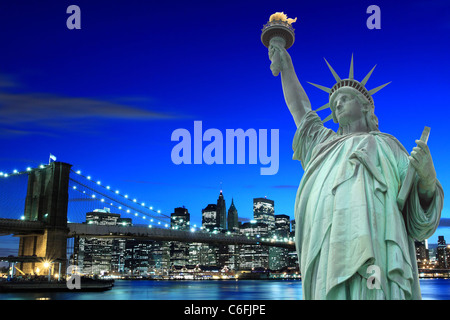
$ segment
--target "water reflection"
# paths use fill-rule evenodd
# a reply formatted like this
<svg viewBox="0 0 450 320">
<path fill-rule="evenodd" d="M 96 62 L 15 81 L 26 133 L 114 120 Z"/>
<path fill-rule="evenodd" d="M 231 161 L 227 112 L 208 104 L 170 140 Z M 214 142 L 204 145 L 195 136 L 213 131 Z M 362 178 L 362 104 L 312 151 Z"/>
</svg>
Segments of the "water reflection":
<svg viewBox="0 0 450 320">
<path fill-rule="evenodd" d="M 421 291 L 423 300 L 450 300 L 450 279 L 441 279 L 435 278 L 437 279 L 421 279 L 420 282 Z"/>
<path fill-rule="evenodd" d="M 117 280 L 113 289 L 105 292 L 71 292 L 49 293 L 6 293 L 0 294 L 0 300 L 298 300 L 302 299 L 301 281 L 285 280 L 250 280 L 230 281 L 226 280 L 196 281 L 137 281 Z M 450 300 L 450 279 L 420 279 L 423 300 Z"/>
</svg>

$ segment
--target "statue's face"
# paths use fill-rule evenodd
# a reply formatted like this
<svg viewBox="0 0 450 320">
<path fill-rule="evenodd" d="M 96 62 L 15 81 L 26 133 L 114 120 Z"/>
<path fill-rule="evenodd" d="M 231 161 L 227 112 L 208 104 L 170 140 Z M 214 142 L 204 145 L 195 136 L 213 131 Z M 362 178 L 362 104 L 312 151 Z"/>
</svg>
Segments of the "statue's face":
<svg viewBox="0 0 450 320">
<path fill-rule="evenodd" d="M 332 107 L 335 113 L 336 118 L 340 125 L 343 126 L 347 125 L 352 122 L 357 121 L 364 118 L 365 116 L 362 105 L 357 98 L 353 95 L 348 93 L 343 92 L 341 93 L 336 93 L 337 95 L 333 100 L 333 105 Z"/>
</svg>

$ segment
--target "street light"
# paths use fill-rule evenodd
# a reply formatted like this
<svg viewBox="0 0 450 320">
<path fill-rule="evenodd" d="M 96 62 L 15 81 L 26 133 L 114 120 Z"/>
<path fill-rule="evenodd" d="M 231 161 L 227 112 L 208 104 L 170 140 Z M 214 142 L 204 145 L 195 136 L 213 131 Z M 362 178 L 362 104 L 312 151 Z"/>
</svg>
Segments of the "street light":
<svg viewBox="0 0 450 320">
<path fill-rule="evenodd" d="M 50 283 L 51 277 L 51 265 L 53 262 L 46 260 L 48 261 L 44 261 L 44 264 L 43 264 L 45 268 L 48 268 L 48 280 Z"/>
</svg>

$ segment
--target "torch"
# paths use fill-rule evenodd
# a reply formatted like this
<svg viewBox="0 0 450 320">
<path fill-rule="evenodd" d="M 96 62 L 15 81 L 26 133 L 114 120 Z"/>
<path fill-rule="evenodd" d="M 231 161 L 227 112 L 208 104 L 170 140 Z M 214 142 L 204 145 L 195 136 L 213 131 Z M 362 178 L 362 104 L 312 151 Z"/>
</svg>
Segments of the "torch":
<svg viewBox="0 0 450 320">
<path fill-rule="evenodd" d="M 293 44 L 295 40 L 295 35 L 293 27 L 290 25 L 295 22 L 296 22 L 297 18 L 293 19 L 288 18 L 283 12 L 278 12 L 271 15 L 267 24 L 264 25 L 262 30 L 261 39 L 262 43 L 269 49 L 270 44 L 275 42 L 282 46 L 286 49 L 290 48 Z M 270 67 L 274 76 L 278 76 L 281 66 L 280 56 L 277 50 L 272 57 L 272 62 Z"/>
</svg>

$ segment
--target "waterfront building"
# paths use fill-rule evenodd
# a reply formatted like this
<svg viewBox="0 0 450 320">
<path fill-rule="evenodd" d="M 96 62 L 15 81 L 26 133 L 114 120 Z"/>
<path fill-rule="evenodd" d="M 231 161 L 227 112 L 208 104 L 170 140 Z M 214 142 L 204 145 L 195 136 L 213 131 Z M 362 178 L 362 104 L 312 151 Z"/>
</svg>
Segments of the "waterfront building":
<svg viewBox="0 0 450 320">
<path fill-rule="evenodd" d="M 448 251 L 446 243 L 444 236 L 438 236 L 438 240 L 436 256 L 437 264 L 438 268 L 445 269 L 449 268 L 448 267 L 448 263 L 447 259 Z"/>
<path fill-rule="evenodd" d="M 189 264 L 189 245 L 186 243 L 175 241 L 170 241 L 170 264 L 177 266 L 184 266 Z M 179 207 L 174 209 L 174 211 L 171 215 L 171 228 L 177 230 L 181 230 L 185 231 L 190 229 L 190 215 L 188 211 L 185 207 Z"/>
<path fill-rule="evenodd" d="M 239 245 L 239 270 L 250 270 L 256 268 L 269 268 L 269 249 L 267 246 L 255 245 Z M 240 233 L 247 236 L 263 237 L 267 237 L 268 233 L 268 225 L 265 223 L 258 222 L 255 220 L 249 222 L 243 223 L 241 226 Z"/>
<path fill-rule="evenodd" d="M 280 270 L 289 266 L 289 250 L 285 248 L 275 247 L 269 247 L 269 269 L 274 270 Z M 277 240 L 287 241 L 290 236 L 290 220 L 289 216 L 285 215 L 275 215 L 275 227 L 272 233 L 272 237 Z"/>
<path fill-rule="evenodd" d="M 76 265 L 82 268 L 83 272 L 89 274 L 102 274 L 112 272 L 112 262 L 116 259 L 112 259 L 113 254 L 116 250 L 114 240 L 110 239 L 90 237 L 77 237 L 76 242 L 75 240 L 74 256 L 76 260 Z M 102 209 L 96 209 L 92 212 L 86 213 L 86 224 L 105 225 L 116 225 L 120 218 L 120 214 L 111 213 L 109 208 Z"/>
<path fill-rule="evenodd" d="M 429 252 L 427 243 L 427 239 L 423 241 L 415 241 L 416 257 L 418 268 L 423 268 L 428 265 L 429 261 Z"/>
<path fill-rule="evenodd" d="M 125 275 L 132 276 L 145 275 L 148 273 L 149 265 L 149 255 L 153 241 L 148 240 L 144 240 L 128 239 L 126 242 L 126 249 L 125 266 L 124 271 Z"/>
<path fill-rule="evenodd" d="M 127 239 L 121 238 L 115 238 L 111 240 L 113 245 L 112 247 L 111 260 L 111 272 L 121 274 L 125 273 L 125 269 L 126 249 Z M 117 219 L 117 225 L 126 227 L 128 226 L 132 226 L 132 218 L 121 218 L 121 217 Z"/>
<path fill-rule="evenodd" d="M 149 245 L 148 262 L 148 274 L 152 276 L 160 276 L 167 275 L 170 267 L 170 247 L 168 241 L 154 241 Z"/>
</svg>

